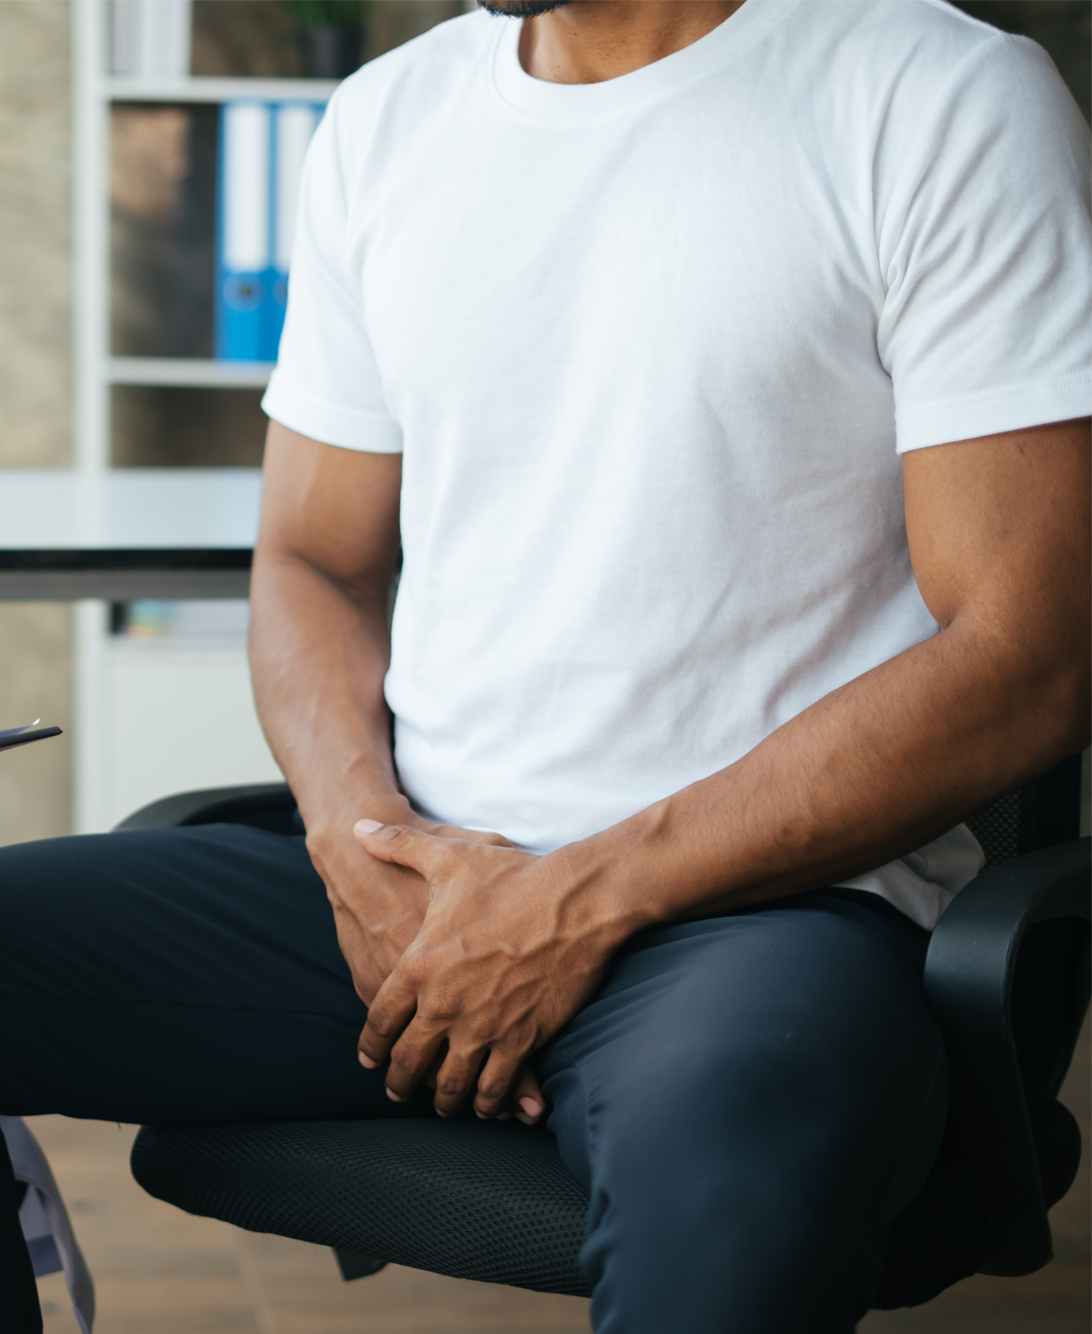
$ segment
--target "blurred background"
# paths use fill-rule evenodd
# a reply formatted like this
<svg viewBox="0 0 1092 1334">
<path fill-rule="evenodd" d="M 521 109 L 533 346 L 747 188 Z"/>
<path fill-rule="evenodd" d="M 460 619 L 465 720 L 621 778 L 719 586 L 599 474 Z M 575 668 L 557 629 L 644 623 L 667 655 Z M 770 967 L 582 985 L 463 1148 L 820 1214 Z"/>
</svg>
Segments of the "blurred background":
<svg viewBox="0 0 1092 1334">
<path fill-rule="evenodd" d="M 205 474 L 259 468 L 265 424 L 259 406 L 282 313 L 292 175 L 331 88 L 357 65 L 474 6 L 470 0 L 5 0 L 0 9 L 0 470 L 180 470 Z M 233 600 L 181 602 L 144 600 L 116 603 L 0 603 L 0 728 L 40 718 L 66 729 L 63 738 L 10 753 L 0 767 L 0 843 L 107 828 L 135 807 L 175 789 L 279 778 L 253 714 L 245 663 L 246 603 Z M 40 1118 L 36 1125 L 74 1205 L 91 1262 L 105 1285 L 99 1331 L 196 1330 L 565 1330 L 587 1328 L 584 1303 L 483 1290 L 401 1271 L 342 1287 L 328 1254 L 190 1219 L 142 1196 L 125 1170 L 126 1131 Z M 1029 1281 L 972 1279 L 922 1311 L 868 1318 L 866 1331 L 1088 1331 L 1088 1182 L 1086 1165 L 1072 1194 L 1055 1211 L 1060 1260 Z M 1041 42 L 1089 117 L 1092 6 L 1084 0 L 968 0 L 959 6 L 976 17 Z M 232 144 L 268 132 L 275 189 L 268 255 L 247 260 L 245 224 L 234 225 L 231 200 L 248 186 L 236 176 Z M 1064 1095 L 1088 1131 L 1087 1031 Z M 75 1329 L 56 1277 L 43 1280 L 51 1331 Z"/>
<path fill-rule="evenodd" d="M 70 469 L 109 475 L 122 469 L 209 471 L 205 493 L 216 495 L 216 470 L 259 468 L 265 424 L 259 405 L 279 336 L 298 169 L 308 138 L 338 77 L 468 7 L 460 0 L 5 0 L 0 6 L 0 398 L 4 406 L 0 469 Z M 253 714 L 245 662 L 246 602 L 0 603 L 0 715 L 9 725 L 43 716 L 65 728 L 63 739 L 23 751 L 0 771 L 0 842 L 109 828 L 132 809 L 169 792 L 203 786 L 280 778 Z M 233 233 L 246 247 L 247 195 L 271 186 L 276 192 L 266 224 L 269 252 L 257 274 L 231 270 Z M 269 141 L 264 180 L 253 179 L 251 155 L 239 149 L 257 114 Z"/>
</svg>

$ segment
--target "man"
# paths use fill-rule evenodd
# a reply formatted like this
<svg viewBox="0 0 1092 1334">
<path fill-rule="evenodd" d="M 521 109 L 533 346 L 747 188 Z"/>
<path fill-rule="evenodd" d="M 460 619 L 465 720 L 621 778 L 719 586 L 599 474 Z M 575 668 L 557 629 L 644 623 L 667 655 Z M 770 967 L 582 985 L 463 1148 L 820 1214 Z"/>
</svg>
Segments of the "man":
<svg viewBox="0 0 1092 1334">
<path fill-rule="evenodd" d="M 5 1024 L 0 1042 L 0 1110 L 162 1121 L 412 1114 L 547 1117 L 567 1164 L 592 1192 L 584 1263 L 598 1332 L 849 1331 L 869 1305 L 889 1224 L 925 1181 L 945 1119 L 946 1065 L 919 981 L 928 930 L 982 858 L 960 818 L 1088 743 L 1088 293 L 1087 130 L 1043 53 L 936 3 L 498 3 L 495 12 L 456 20 L 363 69 L 335 95 L 307 160 L 282 358 L 271 384 L 263 514 L 252 585 L 254 683 L 263 725 L 298 802 L 307 841 L 222 827 L 60 841 L 3 850 Z M 391 646 L 386 596 L 402 550 Z"/>
</svg>

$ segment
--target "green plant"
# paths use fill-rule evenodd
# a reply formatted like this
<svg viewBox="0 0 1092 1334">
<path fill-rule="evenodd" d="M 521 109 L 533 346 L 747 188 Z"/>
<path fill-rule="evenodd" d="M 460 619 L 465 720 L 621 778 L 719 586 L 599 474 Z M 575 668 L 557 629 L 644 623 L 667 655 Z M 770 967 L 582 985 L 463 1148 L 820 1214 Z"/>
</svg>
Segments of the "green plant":
<svg viewBox="0 0 1092 1334">
<path fill-rule="evenodd" d="M 289 11 L 298 26 L 304 29 L 327 28 L 364 31 L 369 0 L 281 0 L 282 5 Z"/>
</svg>

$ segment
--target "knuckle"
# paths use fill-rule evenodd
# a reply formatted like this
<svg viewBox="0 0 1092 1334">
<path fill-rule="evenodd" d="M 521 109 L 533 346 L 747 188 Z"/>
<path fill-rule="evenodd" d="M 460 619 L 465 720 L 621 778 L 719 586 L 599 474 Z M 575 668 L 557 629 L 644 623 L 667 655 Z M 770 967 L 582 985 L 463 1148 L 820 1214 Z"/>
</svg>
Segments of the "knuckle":
<svg viewBox="0 0 1092 1334">
<path fill-rule="evenodd" d="M 405 1076 L 414 1072 L 417 1065 L 414 1055 L 410 1052 L 400 1050 L 396 1048 L 391 1054 L 389 1063 L 391 1072 L 398 1076 Z"/>
<path fill-rule="evenodd" d="M 457 1016 L 457 1009 L 453 1007 L 435 1006 L 430 1006 L 423 1017 L 424 1022 L 433 1029 L 446 1032 L 450 1029 L 452 1022 Z"/>
<path fill-rule="evenodd" d="M 465 1084 L 461 1078 L 454 1076 L 446 1076 L 439 1079 L 437 1083 L 437 1094 L 447 1098 L 453 1098 L 459 1096 L 464 1090 Z"/>
<path fill-rule="evenodd" d="M 494 1076 L 492 1077 L 485 1077 L 479 1080 L 478 1091 L 481 1097 L 490 1101 L 500 1101 L 508 1092 L 509 1080 Z"/>
<path fill-rule="evenodd" d="M 437 965 L 441 952 L 434 944 L 416 939 L 411 942 L 402 955 L 398 967 L 408 982 L 416 986 L 424 982 Z"/>
<path fill-rule="evenodd" d="M 434 990 L 428 995 L 419 1011 L 419 1016 L 427 1023 L 443 1027 L 458 1015 L 461 1007 L 458 998 L 450 989 L 440 987 Z"/>
<path fill-rule="evenodd" d="M 409 960 L 404 956 L 400 966 L 408 986 L 418 995 L 418 1008 L 422 1003 L 421 993 L 426 989 L 429 976 L 428 954 L 422 950 L 417 950 Z"/>
</svg>

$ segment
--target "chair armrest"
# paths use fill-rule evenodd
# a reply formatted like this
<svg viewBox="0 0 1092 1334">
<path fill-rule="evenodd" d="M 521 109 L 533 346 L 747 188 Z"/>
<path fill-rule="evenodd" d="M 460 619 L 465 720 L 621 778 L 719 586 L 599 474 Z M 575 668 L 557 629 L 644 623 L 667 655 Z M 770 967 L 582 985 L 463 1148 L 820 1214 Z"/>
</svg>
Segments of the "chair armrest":
<svg viewBox="0 0 1092 1334">
<path fill-rule="evenodd" d="M 1034 922 L 1067 917 L 1089 919 L 1090 841 L 1087 837 L 1036 852 L 984 872 L 962 889 L 937 924 L 927 955 L 924 979 L 929 1004 L 942 1030 L 948 1054 L 952 1110 L 977 1176 L 989 1227 L 989 1249 L 978 1269 L 989 1274 L 1018 1275 L 1033 1272 L 1052 1258 L 1052 1242 L 1012 1028 L 1011 997 L 1016 958 L 1026 929 Z"/>
<path fill-rule="evenodd" d="M 221 822 L 246 824 L 257 823 L 264 827 L 266 822 L 257 817 L 262 813 L 283 811 L 285 823 L 291 818 L 296 803 L 286 783 L 204 789 L 175 794 L 151 803 L 139 809 L 117 825 L 114 832 L 142 831 Z"/>
</svg>

